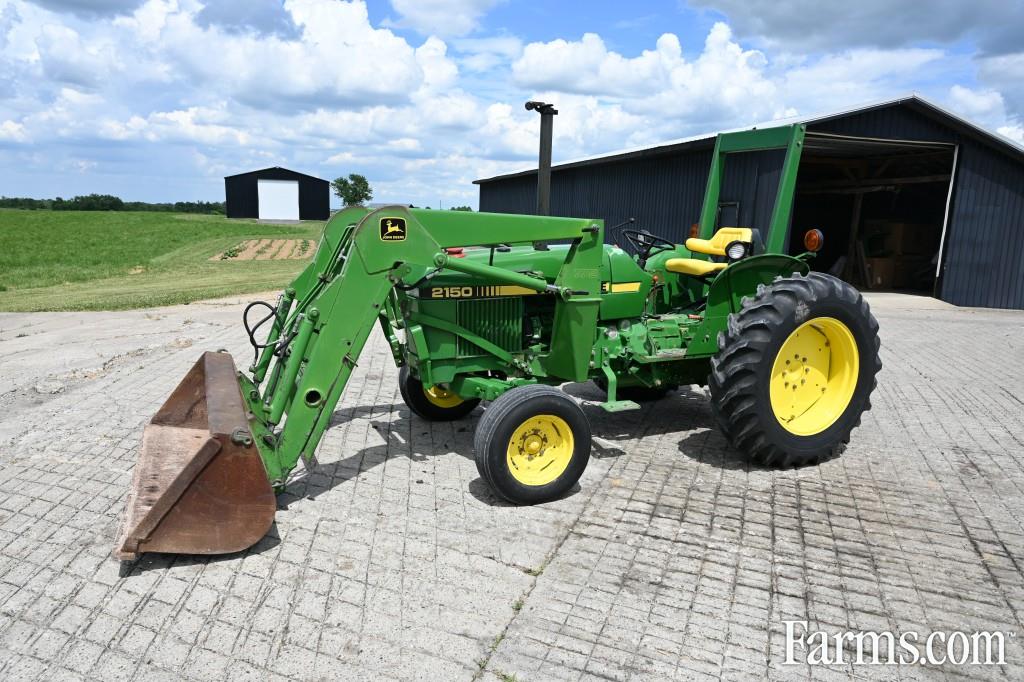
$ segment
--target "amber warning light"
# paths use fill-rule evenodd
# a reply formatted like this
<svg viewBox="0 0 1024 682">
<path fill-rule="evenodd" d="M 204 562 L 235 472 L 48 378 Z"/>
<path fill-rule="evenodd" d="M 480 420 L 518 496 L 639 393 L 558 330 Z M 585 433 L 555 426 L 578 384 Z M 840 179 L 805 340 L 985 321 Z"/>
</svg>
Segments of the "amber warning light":
<svg viewBox="0 0 1024 682">
<path fill-rule="evenodd" d="M 804 237 L 804 245 L 807 250 L 813 252 L 817 252 L 822 248 L 824 239 L 823 233 L 817 229 L 812 229 L 807 232 Z"/>
</svg>

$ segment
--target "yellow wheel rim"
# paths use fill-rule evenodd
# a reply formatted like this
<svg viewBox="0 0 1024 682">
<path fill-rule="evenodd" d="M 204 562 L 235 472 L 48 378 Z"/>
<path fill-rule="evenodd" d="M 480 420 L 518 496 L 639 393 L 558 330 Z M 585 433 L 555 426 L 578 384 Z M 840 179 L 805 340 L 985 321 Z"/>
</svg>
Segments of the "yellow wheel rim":
<svg viewBox="0 0 1024 682">
<path fill-rule="evenodd" d="M 434 405 L 441 408 L 452 408 L 458 406 L 464 402 L 461 397 L 438 386 L 433 386 L 428 388 L 424 386 L 423 392 L 429 402 Z"/>
<path fill-rule="evenodd" d="M 782 345 L 772 367 L 769 386 L 771 407 L 780 424 L 789 432 L 802 436 L 814 435 L 825 430 L 837 421 L 847 408 L 853 396 L 859 375 L 859 354 L 854 336 L 845 324 L 833 318 L 823 317 L 810 320 L 794 330 Z"/>
<path fill-rule="evenodd" d="M 524 485 L 531 486 L 543 486 L 557 479 L 567 468 L 573 456 L 574 450 L 574 438 L 571 428 L 565 420 L 558 416 L 545 414 L 532 417 L 523 422 L 513 433 L 507 446 L 507 466 L 515 480 Z"/>
</svg>

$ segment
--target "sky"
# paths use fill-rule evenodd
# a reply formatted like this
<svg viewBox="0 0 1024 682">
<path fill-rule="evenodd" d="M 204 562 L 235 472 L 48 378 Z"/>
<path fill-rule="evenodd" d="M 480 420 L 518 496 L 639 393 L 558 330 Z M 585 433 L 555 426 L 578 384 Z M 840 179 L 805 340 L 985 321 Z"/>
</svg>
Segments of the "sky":
<svg viewBox="0 0 1024 682">
<path fill-rule="evenodd" d="M 792 116 L 823 112 L 915 92 L 1011 140 L 1024 140 L 1024 0 L 945 0 L 829 2 L 818 0 L 591 0 L 587 2 L 511 0 L 0 0 L 0 195 L 45 198 L 98 192 L 141 201 L 223 200 L 223 176 L 276 165 L 326 178 L 363 173 L 374 187 L 374 201 L 446 207 L 478 203 L 477 179 L 536 165 L 539 117 L 522 106 L 529 99 L 555 103 L 554 162 Z"/>
</svg>

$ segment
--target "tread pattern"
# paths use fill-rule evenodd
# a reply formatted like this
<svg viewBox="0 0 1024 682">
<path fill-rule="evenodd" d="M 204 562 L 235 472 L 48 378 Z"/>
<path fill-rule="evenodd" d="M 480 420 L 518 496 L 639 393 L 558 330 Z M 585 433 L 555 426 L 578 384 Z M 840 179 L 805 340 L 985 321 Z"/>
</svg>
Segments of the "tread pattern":
<svg viewBox="0 0 1024 682">
<path fill-rule="evenodd" d="M 510 412 L 524 403 L 544 394 L 556 395 L 561 399 L 567 399 L 564 393 L 556 387 L 540 384 L 525 386 L 505 392 L 491 403 L 478 423 L 474 436 L 474 457 L 478 472 L 482 478 L 494 488 L 486 455 L 491 438 L 495 432 L 498 425 Z"/>
<path fill-rule="evenodd" d="M 719 352 L 712 360 L 708 383 L 712 399 L 712 410 L 717 423 L 731 445 L 755 462 L 767 466 L 789 467 L 814 463 L 840 455 L 849 441 L 851 430 L 860 424 L 860 416 L 826 449 L 810 454 L 789 452 L 772 438 L 763 426 L 765 406 L 758 404 L 758 371 L 763 363 L 775 361 L 771 346 L 773 331 L 794 315 L 820 301 L 838 301 L 856 310 L 855 315 L 867 320 L 868 342 L 874 361 L 860 368 L 862 373 L 869 371 L 871 382 L 863 410 L 870 409 L 870 396 L 877 384 L 876 373 L 880 370 L 878 325 L 862 295 L 851 285 L 827 274 L 812 272 L 807 275 L 796 274 L 786 277 L 777 277 L 771 285 L 758 285 L 755 296 L 742 299 L 740 311 L 729 316 L 726 330 L 719 332 L 718 340 Z"/>
<path fill-rule="evenodd" d="M 476 470 L 496 494 L 505 499 L 518 504 L 521 502 L 511 498 L 503 492 L 490 468 L 489 459 L 487 455 L 494 444 L 493 440 L 506 418 L 523 404 L 545 395 L 556 398 L 579 413 L 586 432 L 579 431 L 573 435 L 587 442 L 580 445 L 585 447 L 585 453 L 576 457 L 590 458 L 590 424 L 577 402 L 557 388 L 543 384 L 532 384 L 509 390 L 499 396 L 484 412 L 473 435 L 473 459 L 476 464 Z M 575 478 L 568 483 L 575 484 Z"/>
</svg>

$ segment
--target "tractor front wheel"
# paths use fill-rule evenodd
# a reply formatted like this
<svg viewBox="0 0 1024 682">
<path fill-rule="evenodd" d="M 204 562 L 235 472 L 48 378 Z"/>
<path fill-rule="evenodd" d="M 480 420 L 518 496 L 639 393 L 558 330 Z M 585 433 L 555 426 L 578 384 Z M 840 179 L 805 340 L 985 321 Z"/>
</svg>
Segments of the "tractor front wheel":
<svg viewBox="0 0 1024 682">
<path fill-rule="evenodd" d="M 462 418 L 470 413 L 479 403 L 478 399 L 465 400 L 456 394 L 437 386 L 425 387 L 421 381 L 412 375 L 407 366 L 403 366 L 399 373 L 399 387 L 403 400 L 413 413 L 429 421 L 450 421 Z"/>
<path fill-rule="evenodd" d="M 861 294 L 849 284 L 828 275 L 813 273 L 776 279 L 772 284 L 759 286 L 755 298 L 744 299 L 741 310 L 728 318 L 727 330 L 718 334 L 719 353 L 712 359 L 709 380 L 713 412 L 728 441 L 751 460 L 767 466 L 797 466 L 819 462 L 841 453 L 865 410 L 870 409 L 870 399 L 880 368 L 878 326 Z"/>
<path fill-rule="evenodd" d="M 492 402 L 477 426 L 474 442 L 475 458 L 478 472 L 496 494 L 513 504 L 536 504 L 559 498 L 575 485 L 588 463 L 591 446 L 591 432 L 589 422 L 577 403 L 558 389 L 543 385 L 528 385 L 509 390 Z"/>
</svg>

